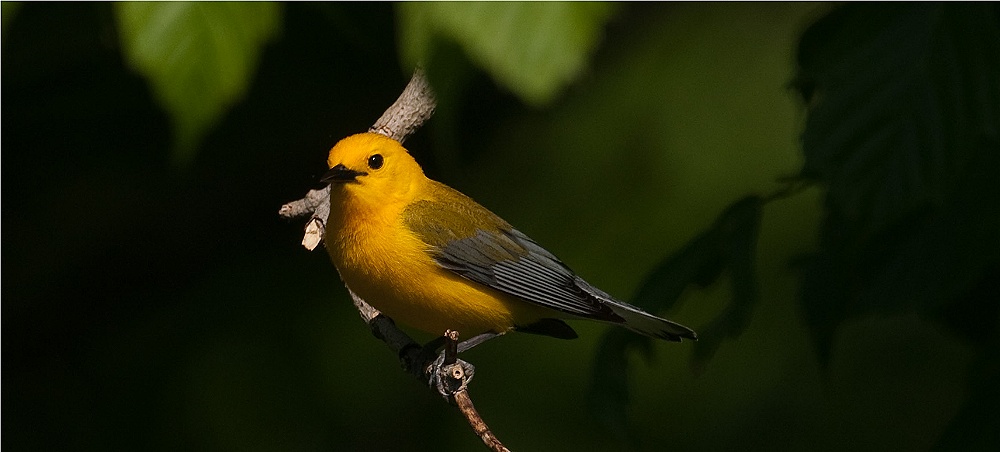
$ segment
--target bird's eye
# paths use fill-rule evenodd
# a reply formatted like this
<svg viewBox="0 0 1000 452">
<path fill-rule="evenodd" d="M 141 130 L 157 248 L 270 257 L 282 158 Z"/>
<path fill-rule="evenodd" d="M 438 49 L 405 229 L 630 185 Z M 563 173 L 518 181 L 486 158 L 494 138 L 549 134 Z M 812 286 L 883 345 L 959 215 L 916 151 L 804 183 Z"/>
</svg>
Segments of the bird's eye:
<svg viewBox="0 0 1000 452">
<path fill-rule="evenodd" d="M 384 163 L 384 157 L 380 154 L 372 154 L 369 158 L 367 163 L 370 169 L 376 170 L 382 167 Z"/>
</svg>

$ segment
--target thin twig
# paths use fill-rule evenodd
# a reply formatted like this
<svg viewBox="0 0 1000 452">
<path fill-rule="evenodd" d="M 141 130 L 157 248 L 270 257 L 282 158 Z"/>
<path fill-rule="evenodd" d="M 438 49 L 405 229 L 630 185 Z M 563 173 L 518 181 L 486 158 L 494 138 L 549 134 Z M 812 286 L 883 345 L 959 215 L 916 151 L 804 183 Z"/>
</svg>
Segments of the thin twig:
<svg viewBox="0 0 1000 452">
<path fill-rule="evenodd" d="M 459 364 L 461 360 L 457 360 L 458 342 L 458 331 L 449 330 L 445 334 L 446 341 L 443 356 L 442 377 L 450 380 L 452 386 L 456 388 L 450 395 L 475 432 L 481 439 L 487 447 L 494 451 L 501 452 L 510 452 L 491 431 L 476 409 L 468 393 L 468 382 L 472 376 L 467 374 L 464 368 Z"/>
<path fill-rule="evenodd" d="M 281 217 L 289 219 L 304 216 L 312 213 L 316 211 L 317 207 L 325 202 L 328 204 L 329 200 L 329 185 L 319 190 L 310 190 L 303 199 L 296 200 L 283 205 L 278 212 Z"/>
<path fill-rule="evenodd" d="M 293 201 L 282 206 L 279 210 L 279 215 L 285 218 L 294 218 L 311 214 L 310 220 L 306 224 L 302 244 L 309 251 L 314 250 L 322 240 L 325 230 L 325 222 L 328 216 L 330 207 L 329 200 L 329 194 L 330 186 L 317 190 L 310 190 L 303 199 Z"/>
<path fill-rule="evenodd" d="M 481 439 L 487 447 L 496 452 L 510 452 L 491 431 L 488 426 L 478 414 L 468 393 L 467 388 L 454 393 L 454 399 L 460 410 L 466 418 L 475 432 Z"/>
</svg>

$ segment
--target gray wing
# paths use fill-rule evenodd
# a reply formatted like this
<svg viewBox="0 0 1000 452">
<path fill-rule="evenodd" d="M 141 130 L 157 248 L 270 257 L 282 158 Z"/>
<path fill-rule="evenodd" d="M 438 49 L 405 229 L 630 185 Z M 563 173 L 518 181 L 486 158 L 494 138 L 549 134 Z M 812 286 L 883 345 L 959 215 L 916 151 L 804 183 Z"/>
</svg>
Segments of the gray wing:
<svg viewBox="0 0 1000 452">
<path fill-rule="evenodd" d="M 465 278 L 531 303 L 575 317 L 596 320 L 618 324 L 641 334 L 677 342 L 684 338 L 697 339 L 694 331 L 677 323 L 657 317 L 629 304 L 617 300 L 583 280 L 548 251 L 492 213 L 452 189 L 449 196 L 460 197 L 468 202 L 456 203 L 421 201 L 410 205 L 404 212 L 404 222 L 429 246 L 438 265 Z M 536 325 L 518 325 L 522 329 L 565 338 L 576 337 L 571 328 L 561 322 L 554 320 Z M 455 218 L 462 218 L 464 221 L 450 221 Z"/>
<path fill-rule="evenodd" d="M 438 264 L 468 279 L 541 306 L 575 316 L 618 323 L 625 320 L 602 302 L 607 295 L 594 288 L 578 277 L 553 255 L 516 229 L 495 233 L 479 230 L 471 237 L 451 241 L 438 248 L 435 258 Z"/>
</svg>

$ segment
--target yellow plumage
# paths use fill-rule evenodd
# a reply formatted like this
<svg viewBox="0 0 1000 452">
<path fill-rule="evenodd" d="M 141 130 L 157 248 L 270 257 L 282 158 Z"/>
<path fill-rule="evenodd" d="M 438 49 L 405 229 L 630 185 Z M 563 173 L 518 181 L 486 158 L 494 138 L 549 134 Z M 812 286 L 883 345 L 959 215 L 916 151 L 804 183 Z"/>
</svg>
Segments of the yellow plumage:
<svg viewBox="0 0 1000 452">
<path fill-rule="evenodd" d="M 641 333 L 670 340 L 695 337 L 693 331 L 615 300 L 577 277 L 556 258 L 500 218 L 456 190 L 426 177 L 418 164 L 398 142 L 380 135 L 368 133 L 347 137 L 331 149 L 328 160 L 330 171 L 323 180 L 331 183 L 331 210 L 326 227 L 325 246 L 346 285 L 364 300 L 398 322 L 436 335 L 452 328 L 467 337 L 484 333 L 503 333 L 515 329 L 567 338 L 575 337 L 575 332 L 556 318 L 586 318 L 619 324 Z"/>
</svg>

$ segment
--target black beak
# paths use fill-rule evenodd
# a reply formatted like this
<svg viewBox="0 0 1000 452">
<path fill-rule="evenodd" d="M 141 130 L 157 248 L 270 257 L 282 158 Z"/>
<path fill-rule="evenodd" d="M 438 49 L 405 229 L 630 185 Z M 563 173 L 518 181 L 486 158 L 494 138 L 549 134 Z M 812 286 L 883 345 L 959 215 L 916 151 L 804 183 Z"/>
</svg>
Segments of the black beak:
<svg viewBox="0 0 1000 452">
<path fill-rule="evenodd" d="M 320 180 L 321 182 L 330 184 L 335 183 L 340 183 L 357 182 L 357 177 L 365 175 L 368 173 L 351 170 L 342 164 L 338 164 L 329 170 Z"/>
</svg>

